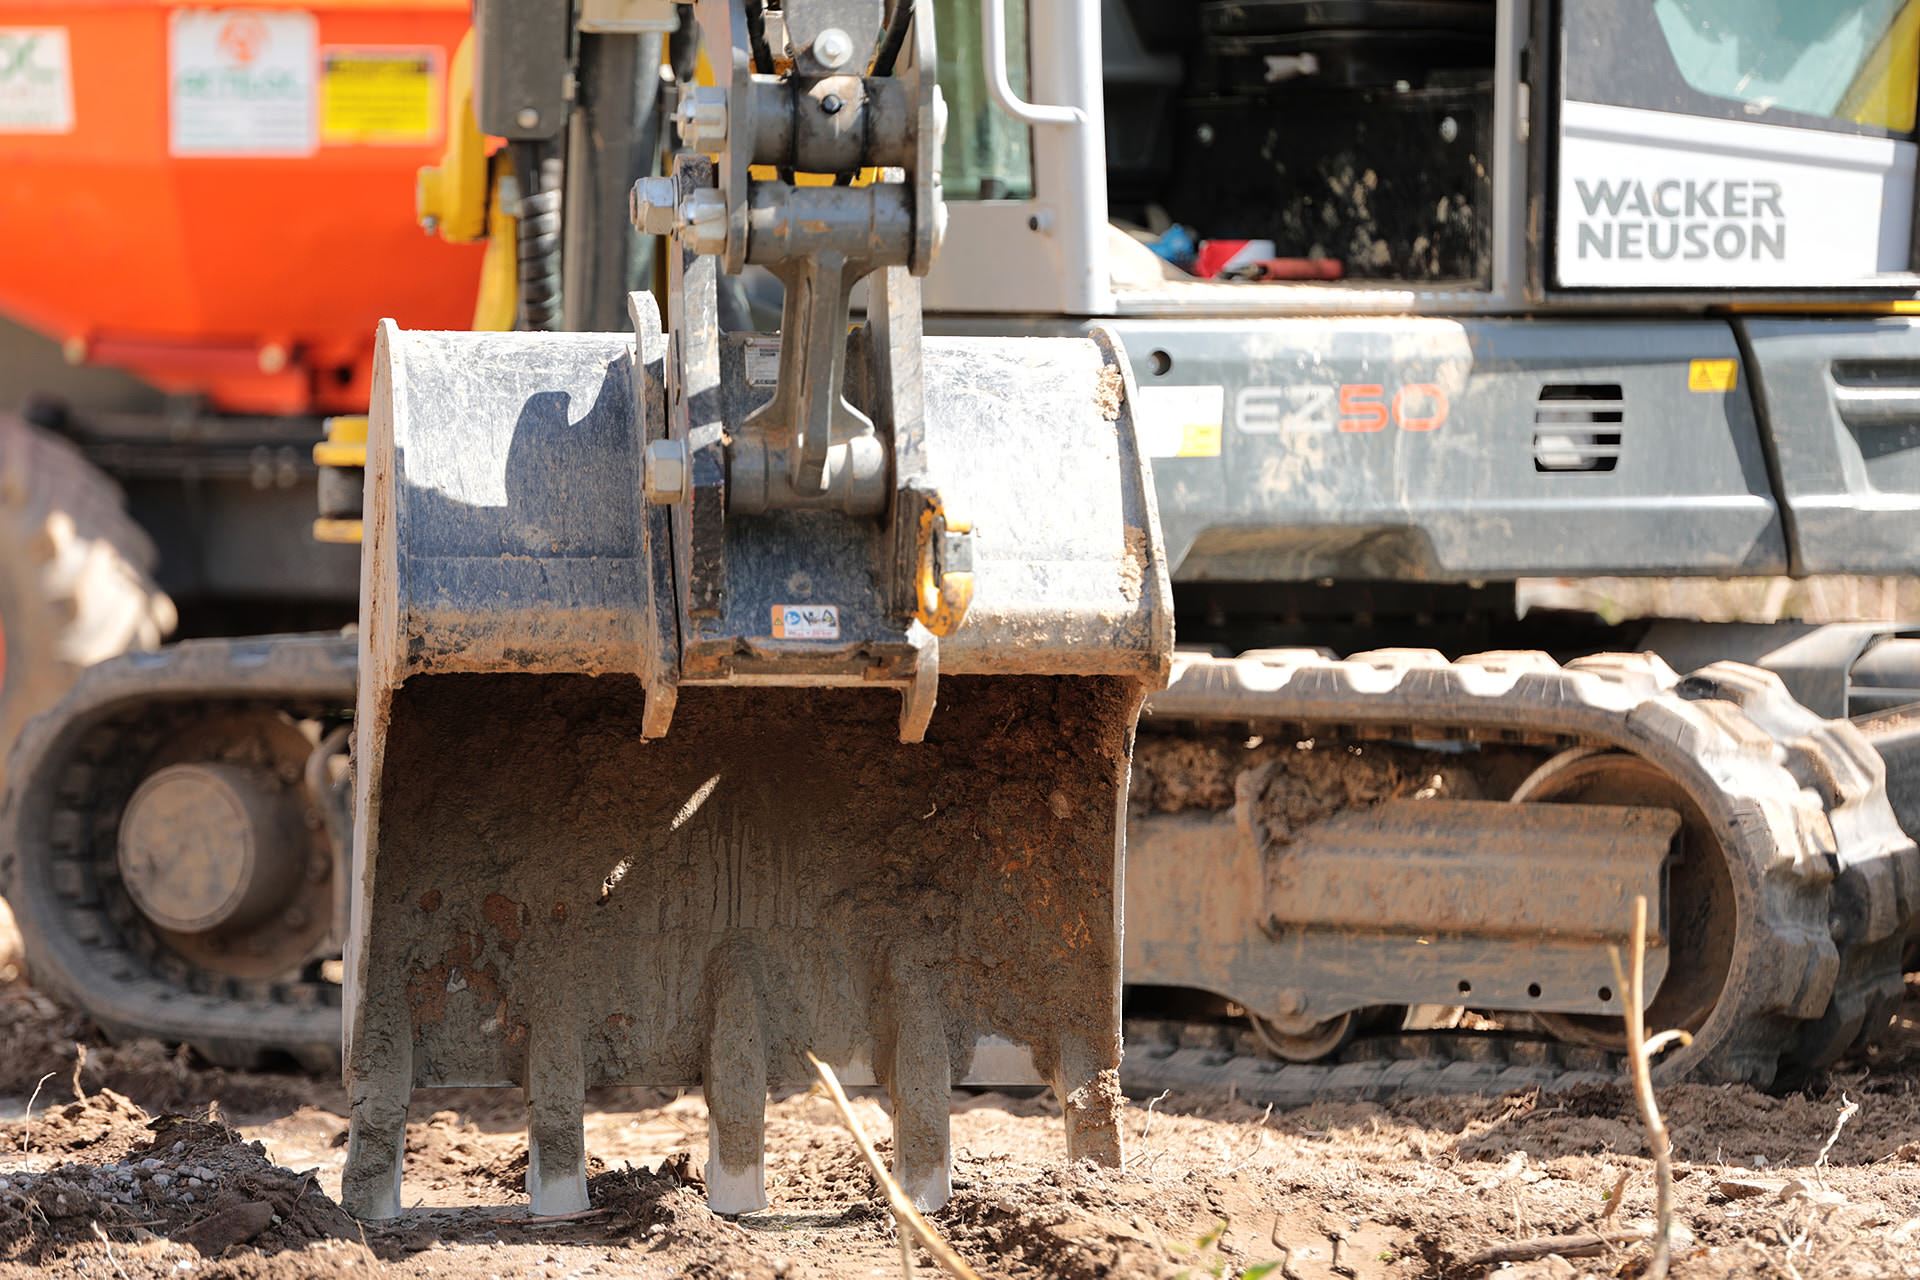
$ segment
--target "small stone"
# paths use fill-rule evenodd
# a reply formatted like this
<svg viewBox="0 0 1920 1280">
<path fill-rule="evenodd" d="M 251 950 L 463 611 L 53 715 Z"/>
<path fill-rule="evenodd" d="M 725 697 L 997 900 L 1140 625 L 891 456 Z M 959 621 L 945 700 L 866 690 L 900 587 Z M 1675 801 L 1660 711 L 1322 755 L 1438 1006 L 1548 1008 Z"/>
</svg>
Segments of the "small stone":
<svg viewBox="0 0 1920 1280">
<path fill-rule="evenodd" d="M 168 1187 L 173 1181 L 173 1176 L 164 1172 L 160 1172 L 154 1174 L 151 1180 L 152 1184 L 157 1187 L 164 1188 Z"/>
<path fill-rule="evenodd" d="M 163 1167 L 161 1161 L 156 1158 L 148 1158 L 141 1161 L 138 1167 L 149 1172 L 157 1170 Z"/>
<path fill-rule="evenodd" d="M 171 1148 L 171 1153 L 178 1154 L 183 1152 L 186 1148 L 185 1140 L 175 1141 Z"/>
</svg>

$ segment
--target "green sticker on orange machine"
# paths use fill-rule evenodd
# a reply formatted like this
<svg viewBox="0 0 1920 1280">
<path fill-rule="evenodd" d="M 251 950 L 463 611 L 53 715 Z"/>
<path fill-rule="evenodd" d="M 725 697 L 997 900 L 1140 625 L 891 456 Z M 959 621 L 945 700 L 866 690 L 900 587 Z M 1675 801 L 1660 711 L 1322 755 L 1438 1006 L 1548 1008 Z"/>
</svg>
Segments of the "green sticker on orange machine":
<svg viewBox="0 0 1920 1280">
<path fill-rule="evenodd" d="M 439 137 L 441 113 L 440 51 L 433 48 L 394 48 L 329 47 L 322 50 L 321 103 L 321 142 L 326 145 L 380 144 L 415 145 L 431 143 Z"/>
</svg>

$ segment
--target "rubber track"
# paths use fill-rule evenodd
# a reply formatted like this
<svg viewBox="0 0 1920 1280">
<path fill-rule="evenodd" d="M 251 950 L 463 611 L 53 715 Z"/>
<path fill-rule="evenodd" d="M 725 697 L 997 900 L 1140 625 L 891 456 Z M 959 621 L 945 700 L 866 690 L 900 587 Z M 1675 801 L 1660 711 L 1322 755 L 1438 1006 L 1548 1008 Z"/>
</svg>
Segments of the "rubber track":
<svg viewBox="0 0 1920 1280">
<path fill-rule="evenodd" d="M 340 1050 L 338 988 L 318 982 L 237 982 L 191 968 L 156 944 L 94 870 L 110 853 L 118 810 L 132 787 L 123 777 L 180 716 L 211 706 L 271 706 L 302 716 L 342 713 L 354 700 L 356 645 L 352 638 L 332 634 L 189 641 L 89 667 L 56 711 L 29 724 L 14 754 L 15 783 L 0 819 L 0 880 L 13 907 L 34 981 L 90 1015 L 110 1036 L 192 1044 L 223 1065 L 247 1066 L 270 1054 L 286 1054 L 312 1071 L 337 1070 Z"/>
<path fill-rule="evenodd" d="M 1294 1107 L 1325 1101 L 1387 1101 L 1398 1097 L 1432 1095 L 1500 1095 L 1527 1090 L 1553 1091 L 1582 1085 L 1623 1083 L 1622 1058 L 1539 1040 L 1510 1039 L 1485 1033 L 1398 1036 L 1355 1042 L 1336 1062 L 1293 1064 L 1222 1045 L 1218 1026 L 1192 1026 L 1154 1020 L 1128 1019 L 1121 1075 L 1124 1092 L 1137 1099 L 1164 1092 L 1230 1095 L 1249 1104 Z"/>
<path fill-rule="evenodd" d="M 1228 723 L 1296 732 L 1303 737 L 1384 737 L 1607 746 L 1636 753 L 1683 784 L 1713 824 L 1729 854 L 1741 922 L 1725 992 L 1689 1046 L 1664 1055 L 1657 1076 L 1772 1086 L 1802 1080 L 1882 1028 L 1901 987 L 1900 957 L 1920 903 L 1920 855 L 1900 827 L 1886 796 L 1884 765 L 1856 727 L 1844 721 L 1823 721 L 1796 704 L 1773 674 L 1736 664 L 1719 663 L 1683 681 L 1652 655 L 1596 655 L 1562 666 L 1534 652 L 1487 653 L 1452 661 L 1428 650 L 1380 650 L 1337 660 L 1312 650 L 1271 650 L 1229 659 L 1182 655 L 1169 689 L 1149 699 L 1147 723 Z M 1410 1080 L 1427 1069 L 1404 1067 Z"/>
<path fill-rule="evenodd" d="M 1767 1085 L 1797 1079 L 1829 1063 L 1881 1025 L 1900 989 L 1900 957 L 1920 900 L 1920 858 L 1888 806 L 1880 758 L 1850 723 L 1821 721 L 1794 702 L 1771 674 L 1721 663 L 1683 681 L 1649 655 L 1601 655 L 1561 667 L 1539 653 L 1482 654 L 1452 663 L 1429 651 L 1385 650 L 1336 661 L 1314 651 L 1268 651 L 1230 659 L 1180 659 L 1172 686 L 1149 703 L 1152 722 L 1255 724 L 1329 736 L 1456 738 L 1544 745 L 1606 744 L 1643 755 L 1686 784 L 1739 854 L 1749 926 L 1734 958 L 1735 999 L 1724 999 L 1691 1048 L 1666 1055 L 1659 1074 Z M 195 1043 L 225 1062 L 282 1052 L 317 1070 L 338 1064 L 338 1010 L 318 984 L 221 984 L 161 978 L 101 908 L 97 887 L 73 869 L 94 766 L 115 732 L 132 733 L 169 704 L 214 700 L 337 712 L 353 701 L 354 641 L 334 635 L 191 642 L 102 664 L 83 675 L 58 722 L 37 721 L 23 737 L 15 762 L 22 782 L 0 822 L 0 879 L 13 899 L 36 979 L 86 1010 L 112 1034 Z M 1124 1078 L 1130 1091 L 1233 1088 L 1244 1098 L 1287 1106 L 1332 1096 L 1376 1098 L 1413 1093 L 1492 1093 L 1618 1079 L 1603 1054 L 1493 1037 L 1394 1037 L 1349 1049 L 1379 1056 L 1326 1064 L 1284 1064 L 1131 1023 Z"/>
</svg>

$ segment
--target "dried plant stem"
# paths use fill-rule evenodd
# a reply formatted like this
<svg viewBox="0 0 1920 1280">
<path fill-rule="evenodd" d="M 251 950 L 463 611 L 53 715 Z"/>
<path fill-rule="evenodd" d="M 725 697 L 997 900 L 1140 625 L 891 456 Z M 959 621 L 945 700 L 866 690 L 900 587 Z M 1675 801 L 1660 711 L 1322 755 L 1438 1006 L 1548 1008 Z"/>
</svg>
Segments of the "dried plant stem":
<svg viewBox="0 0 1920 1280">
<path fill-rule="evenodd" d="M 1647 1280 L 1664 1280 L 1670 1267 L 1673 1208 L 1673 1186 L 1670 1137 L 1658 1106 L 1651 1079 L 1651 1057 L 1671 1043 L 1690 1043 L 1689 1033 L 1678 1030 L 1664 1032 L 1648 1040 L 1644 1014 L 1644 983 L 1647 905 L 1645 896 L 1635 897 L 1630 974 L 1624 970 L 1617 947 L 1609 950 L 1624 1004 L 1629 1057 L 1635 1095 L 1654 1161 L 1656 1220 L 1653 1236 L 1654 1253 L 1646 1274 Z"/>
<path fill-rule="evenodd" d="M 834 1104 L 868 1166 L 884 1190 L 903 1239 L 910 1234 L 924 1247 L 942 1269 L 961 1280 L 980 1280 L 978 1273 L 956 1253 L 934 1227 L 920 1214 L 904 1191 L 888 1172 L 854 1113 L 831 1067 L 810 1053 L 808 1058 L 828 1096 Z"/>
</svg>

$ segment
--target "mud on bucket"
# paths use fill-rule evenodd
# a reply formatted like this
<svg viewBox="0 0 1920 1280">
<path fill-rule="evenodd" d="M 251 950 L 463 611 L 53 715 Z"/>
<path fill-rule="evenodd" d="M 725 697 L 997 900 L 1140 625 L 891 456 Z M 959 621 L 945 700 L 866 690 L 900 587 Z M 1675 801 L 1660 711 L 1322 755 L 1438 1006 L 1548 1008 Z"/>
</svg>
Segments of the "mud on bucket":
<svg viewBox="0 0 1920 1280">
<path fill-rule="evenodd" d="M 973 512 L 975 596 L 966 624 L 928 648 L 917 689 L 859 679 L 861 654 L 843 654 L 849 678 L 780 679 L 776 637 L 748 637 L 733 668 L 677 679 L 666 735 L 648 736 L 662 660 L 695 626 L 672 608 L 672 543 L 639 495 L 638 456 L 648 434 L 649 338 L 629 335 L 418 334 L 383 326 L 370 443 L 357 754 L 354 901 L 347 976 L 347 1065 L 353 1119 L 342 1201 L 363 1217 L 398 1213 L 405 1113 L 413 1086 L 521 1086 L 528 1100 L 529 1195 L 540 1214 L 586 1207 L 583 1091 L 602 1083 L 704 1088 L 710 1111 L 709 1199 L 723 1213 L 763 1207 L 762 1118 L 768 1088 L 811 1084 L 810 1051 L 851 1082 L 883 1085 L 893 1104 L 897 1177 L 920 1204 L 937 1207 L 949 1193 L 948 1094 L 954 1084 L 1050 1083 L 1061 1092 L 1070 1155 L 1118 1160 L 1119 865 L 1128 767 L 1140 700 L 1163 681 L 1170 645 L 1166 577 L 1120 355 L 1106 340 L 926 343 L 927 460 L 947 497 Z M 834 582 L 848 572 L 844 539 L 809 540 L 811 513 L 738 518 L 741 565 L 781 555 L 774 591 Z M 934 690 L 923 741 L 902 742 L 902 700 Z"/>
</svg>

